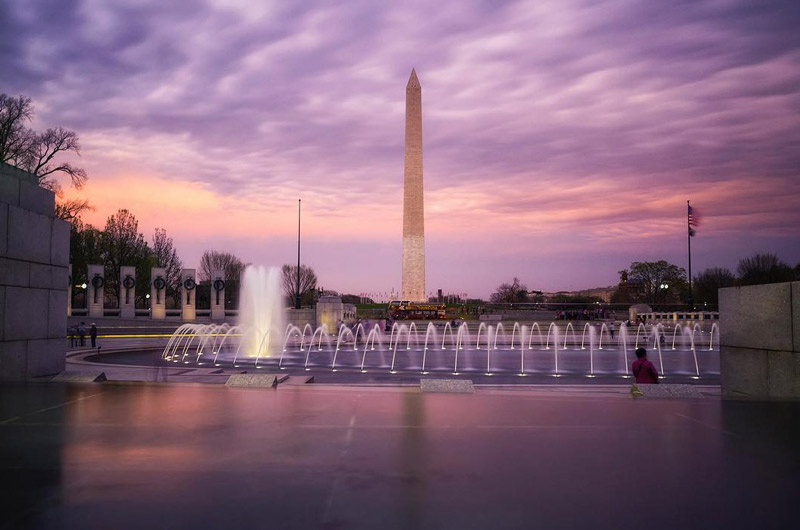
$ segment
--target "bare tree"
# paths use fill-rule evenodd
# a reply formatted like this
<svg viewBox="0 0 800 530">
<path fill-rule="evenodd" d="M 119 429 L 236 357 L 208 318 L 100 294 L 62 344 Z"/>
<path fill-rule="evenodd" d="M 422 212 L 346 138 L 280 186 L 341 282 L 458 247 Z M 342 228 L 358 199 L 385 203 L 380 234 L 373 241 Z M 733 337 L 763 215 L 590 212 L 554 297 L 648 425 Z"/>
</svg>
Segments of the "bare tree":
<svg viewBox="0 0 800 530">
<path fill-rule="evenodd" d="M 0 93 L 0 161 L 10 164 L 33 174 L 39 179 L 39 185 L 52 191 L 60 197 L 62 193 L 61 186 L 56 179 L 57 174 L 67 175 L 75 188 L 80 189 L 86 181 L 86 171 L 67 162 L 56 160 L 57 154 L 71 152 L 79 156 L 81 151 L 77 133 L 61 127 L 52 127 L 41 133 L 37 133 L 28 128 L 27 123 L 33 119 L 33 105 L 30 98 L 23 96 L 15 97 Z"/>
<path fill-rule="evenodd" d="M 72 185 L 77 189 L 81 189 L 87 178 L 86 171 L 81 168 L 77 168 L 66 162 L 54 162 L 56 155 L 63 152 L 73 152 L 80 156 L 80 148 L 78 136 L 75 132 L 59 127 L 47 129 L 43 134 L 35 134 L 28 149 L 22 160 L 22 168 L 28 171 L 39 178 L 40 185 L 55 192 L 59 197 L 62 192 L 59 184 L 53 176 L 57 173 L 63 173 L 70 177 Z"/>
<path fill-rule="evenodd" d="M 96 209 L 90 205 L 87 200 L 73 199 L 69 199 L 55 204 L 55 214 L 58 218 L 74 224 L 80 224 L 81 214 L 86 211 L 93 211 Z"/>
<path fill-rule="evenodd" d="M 504 283 L 499 286 L 495 292 L 491 295 L 490 300 L 493 303 L 518 303 L 527 301 L 528 291 L 526 286 L 516 277 L 514 277 L 511 283 Z"/>
<path fill-rule="evenodd" d="M 299 287 L 301 302 L 304 305 L 311 305 L 313 302 L 314 293 L 317 283 L 317 277 L 313 269 L 304 265 L 300 265 L 300 282 Z M 297 294 L 297 266 L 287 264 L 282 267 L 282 284 L 284 293 L 290 303 L 294 302 Z"/>
<path fill-rule="evenodd" d="M 787 282 L 793 279 L 794 274 L 790 266 L 780 260 L 775 254 L 768 253 L 766 254 L 756 254 L 748 258 L 741 259 L 738 264 L 737 270 L 739 278 L 740 285 L 752 285 L 774 283 Z"/>
<path fill-rule="evenodd" d="M 31 99 L 21 95 L 17 98 L 0 93 L 0 161 L 14 165 L 19 165 L 30 148 L 34 133 L 27 128 L 26 123 L 31 121 L 33 114 L 33 108 Z"/>
<path fill-rule="evenodd" d="M 167 236 L 165 229 L 160 228 L 156 228 L 152 240 L 152 249 L 157 266 L 165 269 L 166 276 L 164 279 L 166 283 L 166 293 L 168 297 L 172 298 L 173 302 L 178 306 L 179 294 L 179 286 L 183 264 L 176 251 L 173 244 L 173 239 Z"/>
<path fill-rule="evenodd" d="M 197 278 L 201 281 L 210 281 L 214 271 L 221 270 L 225 272 L 225 280 L 238 283 L 246 265 L 240 258 L 230 253 L 210 250 L 203 253 L 200 262 L 200 267 Z"/>
<path fill-rule="evenodd" d="M 732 272 L 726 268 L 713 267 L 706 269 L 696 276 L 693 281 L 694 298 L 698 303 L 707 304 L 711 304 L 713 310 L 718 304 L 718 289 L 733 286 L 735 283 L 736 279 Z"/>
</svg>

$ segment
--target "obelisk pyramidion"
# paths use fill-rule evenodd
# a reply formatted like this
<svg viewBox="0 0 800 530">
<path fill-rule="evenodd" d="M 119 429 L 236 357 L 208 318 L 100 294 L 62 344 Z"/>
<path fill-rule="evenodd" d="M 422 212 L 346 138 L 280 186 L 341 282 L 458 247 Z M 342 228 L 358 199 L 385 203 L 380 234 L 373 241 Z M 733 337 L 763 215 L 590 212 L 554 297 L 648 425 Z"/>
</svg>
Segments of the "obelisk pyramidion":
<svg viewBox="0 0 800 530">
<path fill-rule="evenodd" d="M 425 264 L 424 219 L 422 140 L 422 118 L 421 85 L 413 68 L 406 89 L 405 155 L 404 178 L 403 233 L 402 279 L 402 300 L 421 302 L 426 301 L 425 290 Z"/>
</svg>

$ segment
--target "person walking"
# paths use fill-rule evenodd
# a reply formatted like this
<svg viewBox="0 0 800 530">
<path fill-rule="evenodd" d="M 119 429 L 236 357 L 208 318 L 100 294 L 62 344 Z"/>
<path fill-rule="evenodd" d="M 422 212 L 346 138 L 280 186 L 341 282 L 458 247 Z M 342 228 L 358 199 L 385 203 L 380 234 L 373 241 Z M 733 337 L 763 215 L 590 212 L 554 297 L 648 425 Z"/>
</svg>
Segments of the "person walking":
<svg viewBox="0 0 800 530">
<path fill-rule="evenodd" d="M 632 371 L 635 377 L 635 382 L 638 384 L 658 384 L 658 373 L 653 363 L 648 360 L 646 356 L 646 349 L 641 347 L 634 350 L 637 358 L 632 364 Z"/>
<path fill-rule="evenodd" d="M 609 329 L 611 339 L 613 340 L 614 338 L 616 327 L 615 329 L 615 324 L 612 322 L 611 322 L 608 329 Z"/>
<path fill-rule="evenodd" d="M 92 323 L 90 329 L 91 346 L 93 349 L 96 348 L 97 332 L 97 328 L 95 323 Z"/>
</svg>

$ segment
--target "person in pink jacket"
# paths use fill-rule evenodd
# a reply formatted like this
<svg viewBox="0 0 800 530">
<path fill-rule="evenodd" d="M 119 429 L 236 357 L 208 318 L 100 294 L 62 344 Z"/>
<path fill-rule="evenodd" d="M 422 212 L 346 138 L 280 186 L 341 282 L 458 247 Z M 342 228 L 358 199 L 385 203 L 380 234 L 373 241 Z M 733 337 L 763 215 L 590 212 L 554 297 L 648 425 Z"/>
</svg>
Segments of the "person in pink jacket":
<svg viewBox="0 0 800 530">
<path fill-rule="evenodd" d="M 638 384 L 658 384 L 658 373 L 653 363 L 648 360 L 646 356 L 646 350 L 643 348 L 638 348 L 635 352 L 637 358 L 632 365 L 632 371 L 635 377 L 635 382 Z"/>
</svg>

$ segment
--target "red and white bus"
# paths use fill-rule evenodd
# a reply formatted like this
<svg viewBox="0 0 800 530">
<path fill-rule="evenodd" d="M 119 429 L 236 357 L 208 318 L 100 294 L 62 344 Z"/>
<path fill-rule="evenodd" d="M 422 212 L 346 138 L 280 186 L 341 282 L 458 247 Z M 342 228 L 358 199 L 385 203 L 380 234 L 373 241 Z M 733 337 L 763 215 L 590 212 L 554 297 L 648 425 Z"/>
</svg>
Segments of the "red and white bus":
<svg viewBox="0 0 800 530">
<path fill-rule="evenodd" d="M 406 301 L 394 300 L 389 303 L 388 312 L 391 319 L 398 320 L 442 320 L 446 319 L 446 305 L 442 304 L 428 303 L 417 303 Z"/>
</svg>

